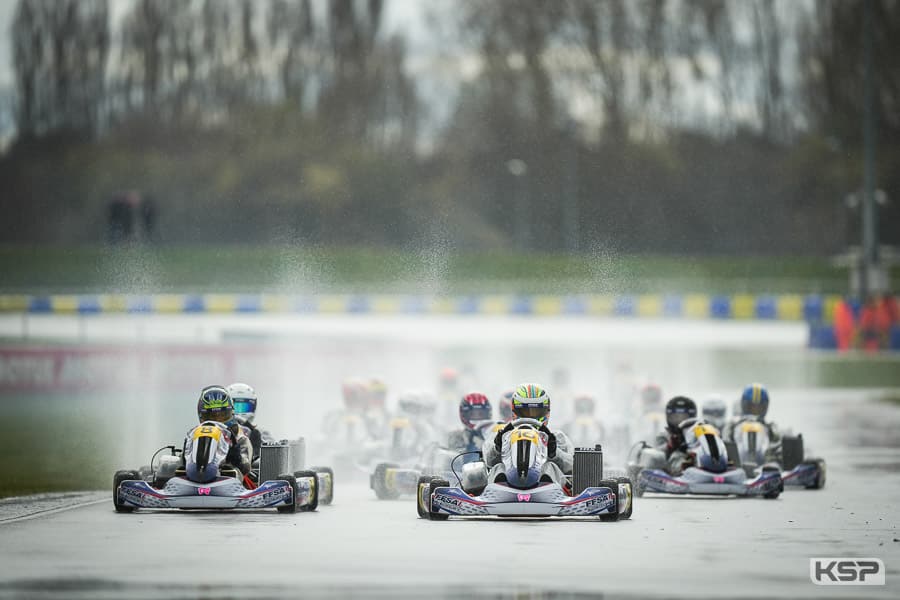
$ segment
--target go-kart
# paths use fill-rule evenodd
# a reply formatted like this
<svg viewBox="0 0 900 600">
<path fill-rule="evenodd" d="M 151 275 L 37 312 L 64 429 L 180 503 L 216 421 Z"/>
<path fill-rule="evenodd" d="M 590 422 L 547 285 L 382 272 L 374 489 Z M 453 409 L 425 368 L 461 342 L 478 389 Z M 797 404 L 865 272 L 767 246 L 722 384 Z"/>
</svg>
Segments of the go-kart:
<svg viewBox="0 0 900 600">
<path fill-rule="evenodd" d="M 733 442 L 729 442 L 729 455 L 735 457 L 735 464 L 742 467 L 749 476 L 756 473 L 761 467 L 768 463 L 773 463 L 779 466 L 784 486 L 803 487 L 810 489 L 819 489 L 825 486 L 826 474 L 825 460 L 818 458 L 804 458 L 804 447 L 802 435 L 782 435 L 780 442 L 772 442 L 767 427 L 754 418 L 746 418 L 733 425 Z"/>
<path fill-rule="evenodd" d="M 673 475 L 668 472 L 669 463 L 664 452 L 643 442 L 636 443 L 629 456 L 628 471 L 635 482 L 635 492 L 638 497 L 648 492 L 679 495 L 696 494 L 750 496 L 760 496 L 771 499 L 777 498 L 783 490 L 780 468 L 773 465 L 763 465 L 758 474 L 748 476 L 742 468 L 730 461 L 726 446 L 716 428 L 696 419 L 689 419 L 679 424 L 684 434 L 691 466 L 684 468 L 680 475 Z"/>
<path fill-rule="evenodd" d="M 329 469 L 292 471 L 287 468 L 303 464 L 303 441 L 262 445 L 258 469 L 245 476 L 225 461 L 231 443 L 229 430 L 221 423 L 207 421 L 192 429 L 187 436 L 183 451 L 171 445 L 159 449 L 151 459 L 148 473 L 128 470 L 117 471 L 114 476 L 113 501 L 116 512 L 132 512 L 138 508 L 169 509 L 246 509 L 277 508 L 279 512 L 313 511 L 321 500 L 330 502 L 333 491 L 333 478 Z"/>
<path fill-rule="evenodd" d="M 541 425 L 538 420 L 522 418 L 511 421 L 513 429 L 503 434 L 501 450 L 501 463 L 489 471 L 482 460 L 464 464 L 460 474 L 454 471 L 458 486 L 451 486 L 447 480 L 427 475 L 418 480 L 417 511 L 419 517 L 437 521 L 446 520 L 451 516 L 467 517 L 486 516 L 515 517 L 597 517 L 601 520 L 612 521 L 631 518 L 633 508 L 632 485 L 628 478 L 603 479 L 603 457 L 601 449 L 575 449 L 573 473 L 562 481 L 555 480 L 548 465 L 547 441 L 539 430 Z"/>
</svg>

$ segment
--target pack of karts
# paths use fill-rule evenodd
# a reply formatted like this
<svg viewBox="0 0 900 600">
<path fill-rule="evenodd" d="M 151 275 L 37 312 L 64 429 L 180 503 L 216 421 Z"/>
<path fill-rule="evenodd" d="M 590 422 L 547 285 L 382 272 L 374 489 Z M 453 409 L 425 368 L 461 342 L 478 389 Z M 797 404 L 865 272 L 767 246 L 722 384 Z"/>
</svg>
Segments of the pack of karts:
<svg viewBox="0 0 900 600">
<path fill-rule="evenodd" d="M 548 456 L 547 444 L 539 430 L 541 423 L 533 419 L 512 420 L 512 429 L 502 434 L 501 462 L 490 469 L 482 460 L 463 464 L 460 474 L 453 470 L 457 485 L 450 485 L 448 480 L 430 475 L 420 476 L 417 485 L 417 512 L 419 517 L 434 520 L 447 520 L 450 516 L 463 517 L 497 516 L 502 517 L 597 517 L 601 520 L 610 521 L 630 518 L 633 510 L 632 484 L 628 478 L 603 479 L 602 449 L 576 449 L 573 473 L 564 475 L 562 482 L 555 475 Z"/>
<path fill-rule="evenodd" d="M 819 489 L 825 486 L 826 474 L 825 460 L 818 458 L 805 458 L 804 453 L 803 435 L 783 435 L 778 443 L 773 443 L 765 425 L 754 419 L 744 419 L 735 424 L 733 430 L 733 442 L 729 442 L 729 455 L 733 457 L 735 465 L 742 467 L 749 477 L 765 466 L 775 465 L 781 473 L 781 477 L 785 486 L 795 486 L 810 489 Z"/>
<path fill-rule="evenodd" d="M 688 419 L 680 424 L 691 461 L 678 475 L 671 473 L 668 459 L 662 450 L 650 446 L 645 442 L 640 442 L 634 446 L 628 461 L 628 471 L 635 482 L 635 493 L 639 497 L 648 492 L 679 495 L 694 494 L 756 496 L 772 499 L 777 498 L 784 489 L 781 472 L 777 465 L 763 465 L 756 471 L 750 474 L 731 460 L 725 444 L 716 428 L 696 419 Z"/>
<path fill-rule="evenodd" d="M 171 445 L 159 449 L 151 459 L 149 467 L 136 471 L 123 470 L 115 473 L 113 487 L 113 502 L 117 512 L 131 512 L 139 508 L 162 509 L 253 509 L 276 508 L 279 512 L 314 511 L 320 504 L 330 504 L 333 498 L 333 471 L 326 467 L 303 469 L 305 455 L 303 439 L 261 445 L 259 456 L 250 474 L 246 475 L 224 462 L 228 452 L 227 428 L 219 422 L 207 421 L 189 431 L 183 450 Z"/>
</svg>

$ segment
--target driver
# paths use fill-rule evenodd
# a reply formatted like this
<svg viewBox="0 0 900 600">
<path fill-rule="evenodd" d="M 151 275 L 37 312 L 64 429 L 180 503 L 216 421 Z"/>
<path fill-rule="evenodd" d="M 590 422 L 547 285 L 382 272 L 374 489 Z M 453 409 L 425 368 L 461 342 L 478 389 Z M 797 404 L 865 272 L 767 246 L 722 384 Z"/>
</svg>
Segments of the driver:
<svg viewBox="0 0 900 600">
<path fill-rule="evenodd" d="M 493 413 L 491 403 L 485 394 L 478 392 L 471 392 L 461 399 L 459 405 L 459 419 L 463 426 L 461 430 L 451 431 L 448 438 L 448 448 L 460 452 L 465 452 L 481 450 L 485 440 L 484 433 L 486 425 L 493 425 L 492 415 Z"/>
<path fill-rule="evenodd" d="M 666 403 L 666 431 L 660 436 L 658 448 L 665 453 L 668 464 L 667 471 L 674 476 L 680 475 L 683 470 L 691 464 L 692 459 L 688 451 L 683 431 L 679 424 L 688 419 L 696 419 L 697 415 L 696 403 L 690 398 L 683 396 L 675 396 Z"/>
<path fill-rule="evenodd" d="M 765 386 L 759 383 L 755 383 L 748 386 L 743 390 L 740 400 L 740 414 L 730 421 L 723 432 L 725 440 L 733 441 L 735 428 L 741 422 L 748 419 L 758 421 L 766 427 L 772 447 L 777 447 L 781 440 L 781 436 L 776 425 L 765 420 L 769 404 L 769 394 Z"/>
<path fill-rule="evenodd" d="M 260 430 L 254 422 L 258 399 L 258 395 L 252 387 L 243 383 L 234 383 L 225 388 L 233 400 L 235 420 L 240 424 L 244 432 L 251 442 L 253 450 L 253 459 L 256 460 L 259 456 L 262 444 L 275 442 L 274 438 L 268 431 Z"/>
<path fill-rule="evenodd" d="M 485 463 L 489 468 L 501 465 L 503 436 L 514 428 L 515 420 L 523 418 L 535 419 L 541 423 L 539 430 L 546 443 L 548 460 L 544 466 L 544 474 L 540 477 L 544 481 L 548 478 L 562 486 L 566 485 L 565 474 L 572 472 L 573 462 L 572 446 L 568 437 L 561 431 L 554 432 L 549 429 L 550 397 L 543 388 L 535 384 L 521 384 L 516 389 L 511 400 L 514 420 L 497 432 L 493 438 L 484 444 L 483 450 Z"/>
<path fill-rule="evenodd" d="M 235 419 L 233 400 L 225 388 L 219 385 L 207 386 L 201 391 L 197 406 L 199 422 L 215 422 L 223 424 L 231 435 L 231 444 L 225 462 L 237 468 L 245 477 L 250 473 L 253 450 L 251 441 L 244 433 L 240 425 Z"/>
</svg>

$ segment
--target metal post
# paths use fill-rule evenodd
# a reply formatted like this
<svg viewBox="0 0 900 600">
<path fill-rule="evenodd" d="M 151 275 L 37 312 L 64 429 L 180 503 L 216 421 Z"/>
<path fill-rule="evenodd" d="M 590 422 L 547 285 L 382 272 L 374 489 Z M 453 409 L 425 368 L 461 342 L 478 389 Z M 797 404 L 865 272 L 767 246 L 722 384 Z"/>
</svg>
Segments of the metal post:
<svg viewBox="0 0 900 600">
<path fill-rule="evenodd" d="M 864 152 L 864 182 L 862 212 L 862 268 L 860 290 L 864 300 L 873 290 L 874 278 L 879 266 L 877 226 L 877 216 L 874 196 L 875 192 L 875 124 L 873 50 L 873 25 L 872 0 L 863 0 L 863 51 L 864 73 L 864 112 L 863 116 Z"/>
</svg>

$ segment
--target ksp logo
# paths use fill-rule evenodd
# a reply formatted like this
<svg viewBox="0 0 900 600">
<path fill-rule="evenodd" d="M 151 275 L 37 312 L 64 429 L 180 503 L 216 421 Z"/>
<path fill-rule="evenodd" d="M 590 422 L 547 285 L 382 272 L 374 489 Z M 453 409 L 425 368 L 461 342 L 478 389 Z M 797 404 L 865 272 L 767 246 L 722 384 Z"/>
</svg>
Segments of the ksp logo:
<svg viewBox="0 0 900 600">
<path fill-rule="evenodd" d="M 810 558 L 810 580 L 817 585 L 885 585 L 885 568 L 883 562 L 876 558 L 848 558 Z"/>
</svg>

